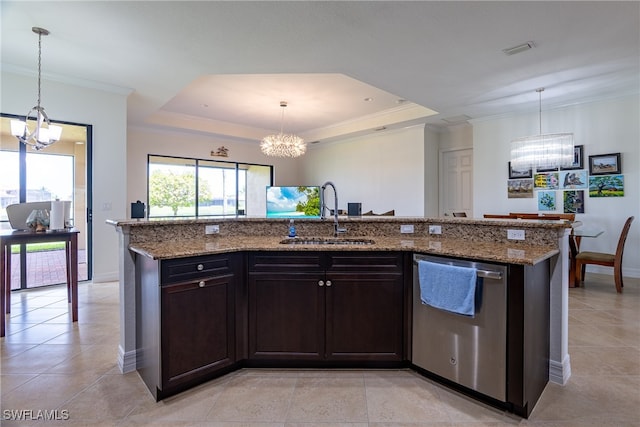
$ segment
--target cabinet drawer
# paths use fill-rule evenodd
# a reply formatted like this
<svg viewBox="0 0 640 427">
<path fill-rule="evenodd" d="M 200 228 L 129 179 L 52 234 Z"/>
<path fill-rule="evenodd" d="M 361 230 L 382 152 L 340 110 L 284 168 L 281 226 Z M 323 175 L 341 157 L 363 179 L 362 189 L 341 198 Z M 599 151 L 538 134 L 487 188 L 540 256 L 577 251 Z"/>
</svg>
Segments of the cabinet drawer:
<svg viewBox="0 0 640 427">
<path fill-rule="evenodd" d="M 332 253 L 328 254 L 329 259 L 327 269 L 328 272 L 351 272 L 386 273 L 403 273 L 403 255 L 392 252 L 374 252 L 360 253 L 356 251 L 348 252 Z"/>
<path fill-rule="evenodd" d="M 161 284 L 173 283 L 208 277 L 228 274 L 233 272 L 233 268 L 231 262 L 231 256 L 225 255 L 205 255 L 203 256 L 166 260 L 161 261 Z"/>
<path fill-rule="evenodd" d="M 324 269 L 323 253 L 315 252 L 255 252 L 248 255 L 248 267 L 250 272 L 258 271 L 263 272 L 289 272 L 293 273 L 300 272 L 318 271 Z"/>
</svg>

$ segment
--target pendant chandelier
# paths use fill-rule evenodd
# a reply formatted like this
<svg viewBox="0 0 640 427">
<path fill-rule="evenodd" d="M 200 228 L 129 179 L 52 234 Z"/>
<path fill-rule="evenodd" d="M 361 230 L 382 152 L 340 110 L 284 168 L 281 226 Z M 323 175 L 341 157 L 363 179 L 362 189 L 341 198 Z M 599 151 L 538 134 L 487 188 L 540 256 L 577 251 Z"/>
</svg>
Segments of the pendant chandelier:
<svg viewBox="0 0 640 427">
<path fill-rule="evenodd" d="M 43 35 L 45 36 L 49 34 L 48 30 L 37 27 L 32 27 L 32 31 L 38 35 L 38 75 L 37 104 L 27 114 L 23 120 L 11 120 L 11 127 L 12 135 L 16 136 L 23 144 L 30 146 L 37 151 L 47 147 L 60 139 L 63 127 L 51 125 L 45 110 L 41 105 L 41 40 Z M 31 125 L 30 122 L 36 122 Z M 34 126 L 31 130 L 30 126 Z"/>
<path fill-rule="evenodd" d="M 539 134 L 531 136 L 518 138 L 511 142 L 511 168 L 519 170 L 523 170 L 531 168 L 543 168 L 570 167 L 574 161 L 574 142 L 572 133 L 542 134 L 542 125 L 541 94 L 545 88 L 536 89 L 539 95 Z"/>
<path fill-rule="evenodd" d="M 263 138 L 260 144 L 261 151 L 267 156 L 280 157 L 285 157 L 294 158 L 303 155 L 306 151 L 306 144 L 302 138 L 293 134 L 286 134 L 283 132 L 284 118 L 284 111 L 287 106 L 287 101 L 281 101 L 280 106 L 282 110 L 281 128 L 279 134 L 274 134 L 266 136 Z"/>
</svg>

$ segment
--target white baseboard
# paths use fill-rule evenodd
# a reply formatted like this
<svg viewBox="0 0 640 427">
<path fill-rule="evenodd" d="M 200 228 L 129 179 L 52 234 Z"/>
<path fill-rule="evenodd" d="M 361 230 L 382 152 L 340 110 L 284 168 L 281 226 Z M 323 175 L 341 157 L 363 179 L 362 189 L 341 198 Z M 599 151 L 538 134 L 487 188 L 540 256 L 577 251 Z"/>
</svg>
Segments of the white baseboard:
<svg viewBox="0 0 640 427">
<path fill-rule="evenodd" d="M 94 283 L 109 282 L 118 281 L 119 279 L 119 275 L 118 271 L 114 271 L 114 272 L 103 273 L 99 274 L 94 273 L 92 278 L 92 282 Z"/>
<path fill-rule="evenodd" d="M 570 356 L 567 354 L 563 362 L 561 363 L 551 360 L 549 362 L 549 381 L 556 384 L 563 385 L 563 387 L 571 376 Z"/>
<path fill-rule="evenodd" d="M 118 358 L 117 363 L 122 374 L 126 373 L 131 372 L 136 370 L 136 352 L 135 350 L 124 353 L 123 347 L 119 346 L 118 351 Z"/>
<path fill-rule="evenodd" d="M 608 276 L 613 276 L 613 268 L 609 267 L 603 267 L 596 265 L 587 265 L 587 273 L 591 272 L 592 273 L 604 274 Z M 627 277 L 640 278 L 640 268 L 634 268 L 622 267 L 622 277 Z"/>
</svg>

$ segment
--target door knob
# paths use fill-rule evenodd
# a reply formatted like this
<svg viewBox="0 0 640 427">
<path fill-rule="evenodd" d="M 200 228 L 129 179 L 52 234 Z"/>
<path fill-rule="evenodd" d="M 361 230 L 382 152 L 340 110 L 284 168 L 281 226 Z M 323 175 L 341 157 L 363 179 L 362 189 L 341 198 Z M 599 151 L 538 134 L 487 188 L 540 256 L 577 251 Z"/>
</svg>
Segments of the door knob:
<svg viewBox="0 0 640 427">
<path fill-rule="evenodd" d="M 319 286 L 324 286 L 324 281 L 321 280 L 318 282 Z"/>
<path fill-rule="evenodd" d="M 200 288 L 205 287 L 205 281 L 200 281 L 198 285 L 199 285 Z"/>
<path fill-rule="evenodd" d="M 327 281 L 326 282 L 326 286 L 328 287 L 332 286 L 332 282 L 329 280 Z"/>
</svg>

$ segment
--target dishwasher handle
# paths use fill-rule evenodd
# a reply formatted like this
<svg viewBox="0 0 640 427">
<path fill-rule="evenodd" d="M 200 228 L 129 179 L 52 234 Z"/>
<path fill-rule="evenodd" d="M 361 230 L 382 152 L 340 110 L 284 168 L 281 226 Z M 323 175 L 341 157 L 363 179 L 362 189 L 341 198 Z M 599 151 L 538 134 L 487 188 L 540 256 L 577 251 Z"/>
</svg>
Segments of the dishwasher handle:
<svg viewBox="0 0 640 427">
<path fill-rule="evenodd" d="M 476 276 L 480 278 L 484 278 L 496 280 L 501 280 L 502 278 L 502 272 L 498 271 L 489 270 L 481 269 L 476 269 Z M 414 265 L 418 265 L 417 261 L 414 261 Z"/>
</svg>

